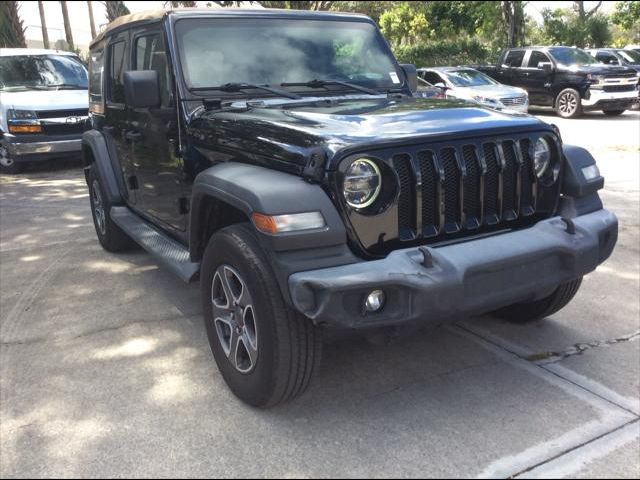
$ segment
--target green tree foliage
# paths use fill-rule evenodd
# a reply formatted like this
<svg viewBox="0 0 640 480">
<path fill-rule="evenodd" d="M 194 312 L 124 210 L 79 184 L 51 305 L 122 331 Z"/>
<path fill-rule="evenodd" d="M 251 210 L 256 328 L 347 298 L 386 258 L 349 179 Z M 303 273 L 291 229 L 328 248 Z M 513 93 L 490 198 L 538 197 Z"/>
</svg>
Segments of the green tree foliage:
<svg viewBox="0 0 640 480">
<path fill-rule="evenodd" d="M 299 10 L 311 10 L 318 11 L 331 9 L 335 1 L 258 1 L 263 7 L 268 8 L 294 9 Z"/>
<path fill-rule="evenodd" d="M 24 33 L 25 29 L 19 15 L 19 6 L 17 1 L 2 1 L 0 4 L 0 47 L 13 48 L 26 48 L 26 43 Z"/>
<path fill-rule="evenodd" d="M 434 66 L 444 66 L 474 64 L 492 63 L 498 59 L 499 51 L 493 50 L 486 45 L 475 39 L 443 39 L 441 40 L 433 40 L 416 45 L 410 46 L 401 46 L 394 49 L 395 54 L 401 63 L 413 63 L 419 67 Z"/>
<path fill-rule="evenodd" d="M 616 2 L 615 9 L 611 17 L 612 22 L 617 25 L 618 25 L 627 30 L 640 27 L 640 1 L 620 1 Z"/>
<path fill-rule="evenodd" d="M 396 3 L 393 7 L 382 14 L 379 21 L 380 27 L 387 40 L 394 46 L 403 46 L 416 44 L 420 40 L 428 39 L 432 33 L 427 20 L 424 2 L 413 2 L 403 1 Z"/>
<path fill-rule="evenodd" d="M 581 19 L 579 13 L 574 9 L 546 9 L 542 11 L 543 21 L 543 36 L 545 43 L 583 47 L 602 47 L 608 45 L 612 37 L 609 27 L 609 21 L 607 16 L 601 13 L 592 12 L 593 14 L 585 18 Z"/>
<path fill-rule="evenodd" d="M 123 1 L 110 1 L 108 0 L 104 2 L 106 9 L 107 18 L 109 22 L 113 21 L 117 18 L 121 16 L 130 14 L 130 12 Z"/>
</svg>

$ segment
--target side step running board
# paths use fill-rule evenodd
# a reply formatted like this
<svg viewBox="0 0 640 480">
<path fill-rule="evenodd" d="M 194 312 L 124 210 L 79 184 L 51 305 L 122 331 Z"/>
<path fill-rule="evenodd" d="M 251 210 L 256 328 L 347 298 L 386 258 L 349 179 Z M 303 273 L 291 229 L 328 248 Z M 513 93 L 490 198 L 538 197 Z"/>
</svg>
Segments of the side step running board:
<svg viewBox="0 0 640 480">
<path fill-rule="evenodd" d="M 119 207 L 113 206 L 110 211 L 111 219 L 138 244 L 155 257 L 165 266 L 184 281 L 189 283 L 195 280 L 199 271 L 200 264 L 191 262 L 188 249 L 178 242 L 155 228 L 149 223 L 134 213 L 128 207 Z"/>
</svg>

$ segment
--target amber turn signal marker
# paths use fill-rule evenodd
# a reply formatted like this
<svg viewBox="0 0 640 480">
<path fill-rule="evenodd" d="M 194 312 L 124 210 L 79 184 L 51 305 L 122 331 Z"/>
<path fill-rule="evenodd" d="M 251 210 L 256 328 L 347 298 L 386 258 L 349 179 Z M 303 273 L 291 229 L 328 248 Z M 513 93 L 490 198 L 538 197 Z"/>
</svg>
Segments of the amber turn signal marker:
<svg viewBox="0 0 640 480">
<path fill-rule="evenodd" d="M 256 228 L 264 233 L 275 234 L 277 233 L 277 228 L 275 220 L 273 217 L 258 213 L 252 213 L 252 220 Z"/>
<path fill-rule="evenodd" d="M 9 125 L 8 129 L 10 133 L 41 133 L 43 128 L 39 125 Z"/>
</svg>

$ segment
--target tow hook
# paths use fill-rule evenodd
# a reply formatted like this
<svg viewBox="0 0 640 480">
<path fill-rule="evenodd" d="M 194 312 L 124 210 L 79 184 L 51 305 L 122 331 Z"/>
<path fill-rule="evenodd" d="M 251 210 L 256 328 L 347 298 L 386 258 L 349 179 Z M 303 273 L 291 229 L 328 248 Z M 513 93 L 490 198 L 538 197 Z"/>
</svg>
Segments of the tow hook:
<svg viewBox="0 0 640 480">
<path fill-rule="evenodd" d="M 569 218 L 565 217 L 561 217 L 561 219 L 566 225 L 566 232 L 571 235 L 575 235 L 576 231 L 575 223 Z"/>
<path fill-rule="evenodd" d="M 430 268 L 434 266 L 433 259 L 433 257 L 430 251 L 427 247 L 421 246 L 423 247 L 419 247 L 419 251 L 423 254 L 423 260 L 422 265 L 427 268 Z"/>
</svg>

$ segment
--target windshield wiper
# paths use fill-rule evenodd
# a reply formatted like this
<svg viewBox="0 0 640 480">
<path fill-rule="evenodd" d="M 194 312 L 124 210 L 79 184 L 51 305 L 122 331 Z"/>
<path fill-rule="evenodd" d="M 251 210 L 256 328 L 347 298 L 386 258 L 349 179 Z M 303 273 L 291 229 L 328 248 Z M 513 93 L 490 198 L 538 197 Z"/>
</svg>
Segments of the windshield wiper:
<svg viewBox="0 0 640 480">
<path fill-rule="evenodd" d="M 322 88 L 331 85 L 335 85 L 347 87 L 358 91 L 366 93 L 370 95 L 379 95 L 380 93 L 374 90 L 351 83 L 338 80 L 329 80 L 316 79 L 306 82 L 282 83 L 279 86 L 288 87 L 305 86 L 311 88 Z"/>
<path fill-rule="evenodd" d="M 210 87 L 201 87 L 191 88 L 190 91 L 201 91 L 216 90 L 233 93 L 234 92 L 239 92 L 243 90 L 255 89 L 262 90 L 284 97 L 291 99 L 302 99 L 299 95 L 278 89 L 269 87 L 265 85 L 256 85 L 244 83 L 228 83 L 223 85 Z"/>
<path fill-rule="evenodd" d="M 56 88 L 61 89 L 59 88 L 80 89 L 86 89 L 89 87 L 76 84 L 66 83 L 62 83 L 60 84 L 54 84 L 46 85 L 46 87 L 52 88 Z"/>
</svg>

